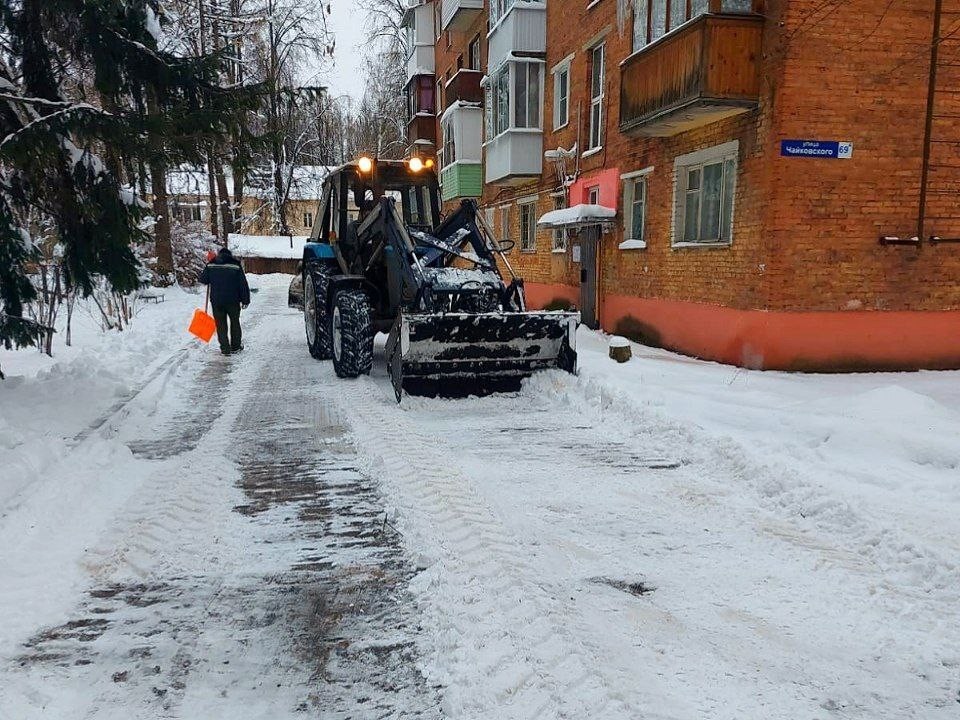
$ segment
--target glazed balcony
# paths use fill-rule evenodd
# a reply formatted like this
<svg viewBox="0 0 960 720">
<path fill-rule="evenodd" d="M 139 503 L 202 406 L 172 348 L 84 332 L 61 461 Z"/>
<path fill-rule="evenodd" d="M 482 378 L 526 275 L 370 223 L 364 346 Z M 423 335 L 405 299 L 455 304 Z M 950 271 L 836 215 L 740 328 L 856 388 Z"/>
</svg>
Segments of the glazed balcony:
<svg viewBox="0 0 960 720">
<path fill-rule="evenodd" d="M 471 103 L 483 103 L 483 94 L 480 84 L 483 75 L 483 71 L 460 69 L 450 80 L 445 87 L 444 100 L 446 109 L 456 101 Z"/>
<path fill-rule="evenodd" d="M 435 54 L 433 45 L 415 45 L 407 59 L 406 79 L 408 83 L 414 77 L 418 75 L 430 75 L 434 74 L 435 68 Z"/>
<path fill-rule="evenodd" d="M 485 182 L 496 184 L 512 184 L 528 180 L 541 174 L 543 157 L 543 133 L 538 129 L 530 129 L 510 128 L 485 144 Z"/>
<path fill-rule="evenodd" d="M 466 30 L 471 23 L 483 12 L 483 0 L 441 0 L 441 28 L 444 32 L 448 30 L 461 31 Z"/>
<path fill-rule="evenodd" d="M 436 116 L 424 113 L 419 113 L 411 117 L 408 122 L 407 129 L 407 136 L 408 144 L 413 145 L 422 145 L 427 144 L 436 145 L 437 135 L 437 127 Z"/>
<path fill-rule="evenodd" d="M 488 37 L 488 67 L 493 71 L 505 62 L 520 56 L 542 57 L 546 47 L 546 4 L 542 2 L 533 2 L 525 0 L 516 0 L 499 21 L 493 26 Z"/>
<path fill-rule="evenodd" d="M 764 18 L 754 14 L 704 14 L 630 56 L 621 63 L 620 131 L 638 136 L 663 137 L 675 135 L 756 108 L 759 101 L 761 44 Z"/>
</svg>

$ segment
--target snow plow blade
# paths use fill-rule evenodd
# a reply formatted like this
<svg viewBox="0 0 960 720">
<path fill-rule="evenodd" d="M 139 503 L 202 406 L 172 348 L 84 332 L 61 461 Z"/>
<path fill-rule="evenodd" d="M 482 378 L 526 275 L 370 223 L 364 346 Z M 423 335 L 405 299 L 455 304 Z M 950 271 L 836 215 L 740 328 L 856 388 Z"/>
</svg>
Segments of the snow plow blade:
<svg viewBox="0 0 960 720">
<path fill-rule="evenodd" d="M 399 403 L 403 389 L 413 394 L 450 395 L 484 394 L 518 387 L 520 380 L 538 370 L 556 368 L 576 373 L 576 330 L 580 314 L 565 312 L 478 313 L 477 314 L 458 313 L 440 314 L 401 314 L 393 326 L 386 346 L 390 376 Z"/>
</svg>

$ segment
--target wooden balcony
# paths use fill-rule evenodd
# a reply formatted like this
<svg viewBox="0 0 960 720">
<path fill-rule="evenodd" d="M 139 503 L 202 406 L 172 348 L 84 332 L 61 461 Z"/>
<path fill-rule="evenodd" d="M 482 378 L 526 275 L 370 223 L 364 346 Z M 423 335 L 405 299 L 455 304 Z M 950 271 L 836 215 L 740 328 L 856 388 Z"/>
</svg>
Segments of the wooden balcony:
<svg viewBox="0 0 960 720">
<path fill-rule="evenodd" d="M 407 139 L 409 144 L 421 144 L 428 143 L 436 145 L 437 135 L 437 124 L 436 117 L 431 114 L 422 113 L 414 115 L 409 119 L 407 129 Z"/>
<path fill-rule="evenodd" d="M 761 46 L 764 18 L 759 15 L 729 15 L 707 14 L 696 19 L 627 58 L 621 65 L 620 131 L 636 135 L 654 137 L 670 136 L 757 108 L 759 99 Z"/>
<path fill-rule="evenodd" d="M 476 103 L 482 102 L 483 94 L 480 85 L 480 81 L 483 76 L 483 72 L 461 68 L 450 80 L 445 87 L 444 99 L 446 108 L 457 101 Z"/>
</svg>

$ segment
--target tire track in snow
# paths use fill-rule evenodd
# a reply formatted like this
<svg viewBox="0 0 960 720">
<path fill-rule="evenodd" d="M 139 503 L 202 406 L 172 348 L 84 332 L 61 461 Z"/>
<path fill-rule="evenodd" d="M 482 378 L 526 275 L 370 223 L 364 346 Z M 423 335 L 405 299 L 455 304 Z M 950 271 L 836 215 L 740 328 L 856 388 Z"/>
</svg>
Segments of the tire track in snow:
<svg viewBox="0 0 960 720">
<path fill-rule="evenodd" d="M 318 367 L 290 336 L 289 313 L 280 312 L 271 327 L 251 337 L 250 348 L 232 361 L 230 374 L 201 373 L 194 391 L 217 391 L 228 396 L 196 447 L 158 453 L 163 459 L 137 462 L 154 468 L 134 499 L 126 505 L 83 562 L 95 582 L 62 624 L 42 628 L 26 642 L 17 661 L 25 668 L 11 677 L 11 690 L 33 698 L 34 707 L 60 708 L 62 717 L 120 718 L 281 717 L 321 710 L 325 717 L 437 718 L 435 691 L 425 686 L 415 666 L 416 617 L 405 589 L 411 570 L 393 532 L 385 533 L 375 483 L 357 472 L 354 451 L 338 419 L 318 401 L 313 374 Z M 277 355 L 296 352 L 277 377 Z"/>
<path fill-rule="evenodd" d="M 473 613 L 473 627 L 450 622 L 451 607 L 428 608 L 428 619 L 444 625 L 442 646 L 432 648 L 432 670 L 446 684 L 444 709 L 452 718 L 634 718 L 638 700 L 612 688 L 598 670 L 604 659 L 583 639 L 590 635 L 578 627 L 554 588 L 543 586 L 522 554 L 518 543 L 472 488 L 469 479 L 437 448 L 438 440 L 417 431 L 382 389 L 363 378 L 358 383 L 337 382 L 341 411 L 349 420 L 371 461 L 369 472 L 382 475 L 394 489 L 404 514 L 414 513 L 420 516 L 416 526 L 435 526 L 431 537 L 410 537 L 409 544 L 436 548 L 435 565 L 424 571 L 415 583 L 422 601 L 434 593 L 444 594 L 436 603 L 448 604 L 468 620 Z M 489 626 L 490 613 L 499 618 L 496 626 Z M 413 532 L 409 523 L 401 529 Z"/>
</svg>

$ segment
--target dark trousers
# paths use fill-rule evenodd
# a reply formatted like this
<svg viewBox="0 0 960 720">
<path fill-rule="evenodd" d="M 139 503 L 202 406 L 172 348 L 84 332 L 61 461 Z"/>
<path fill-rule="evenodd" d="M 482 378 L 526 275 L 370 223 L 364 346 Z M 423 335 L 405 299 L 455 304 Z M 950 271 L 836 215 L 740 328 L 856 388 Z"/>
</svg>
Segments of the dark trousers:
<svg viewBox="0 0 960 720">
<path fill-rule="evenodd" d="M 216 323 L 217 334 L 220 347 L 223 352 L 237 351 L 241 348 L 242 334 L 240 323 L 240 304 L 212 308 L 212 313 Z M 229 336 L 228 333 L 228 318 L 229 320 Z"/>
</svg>

